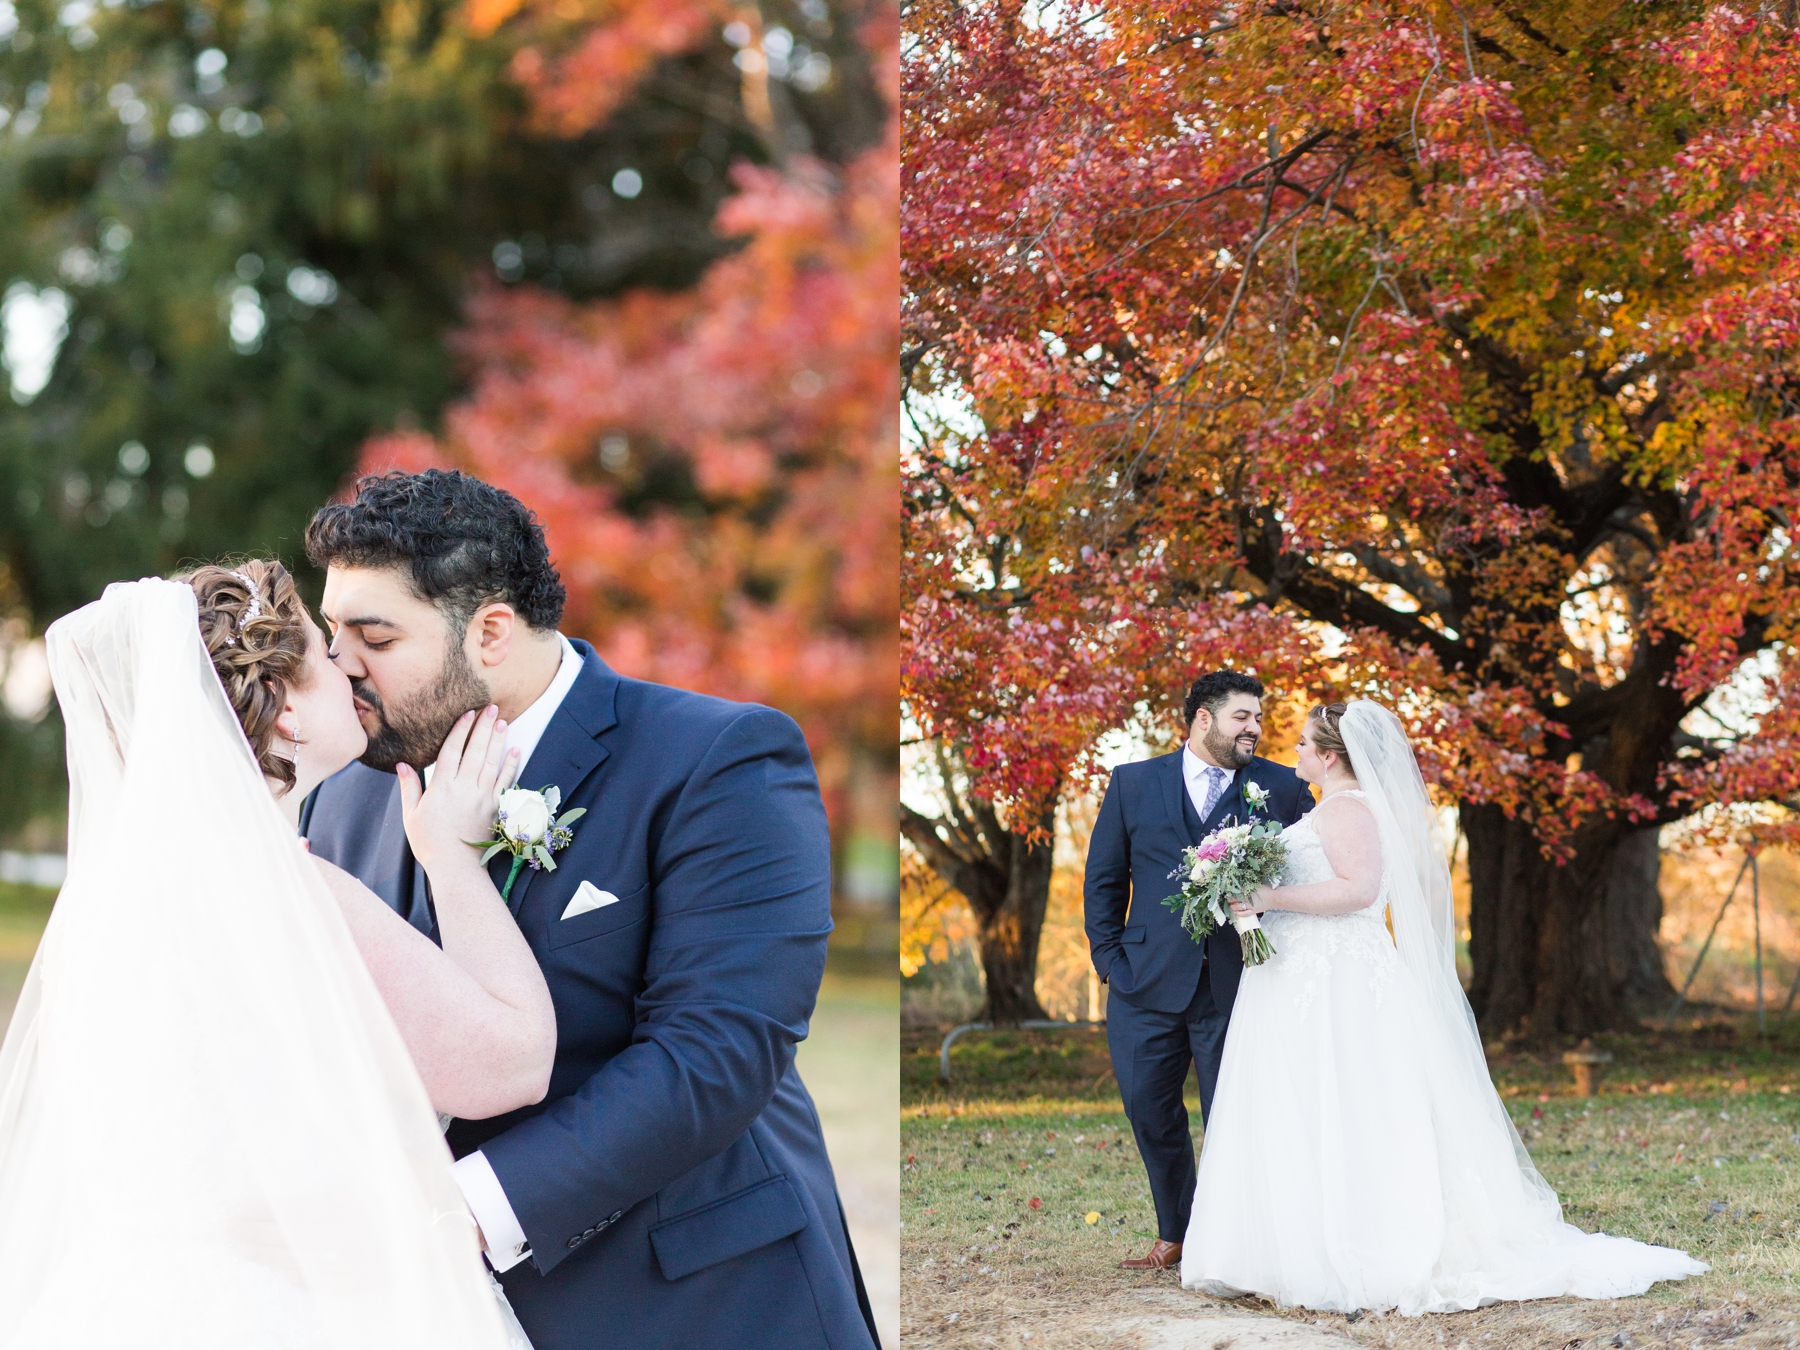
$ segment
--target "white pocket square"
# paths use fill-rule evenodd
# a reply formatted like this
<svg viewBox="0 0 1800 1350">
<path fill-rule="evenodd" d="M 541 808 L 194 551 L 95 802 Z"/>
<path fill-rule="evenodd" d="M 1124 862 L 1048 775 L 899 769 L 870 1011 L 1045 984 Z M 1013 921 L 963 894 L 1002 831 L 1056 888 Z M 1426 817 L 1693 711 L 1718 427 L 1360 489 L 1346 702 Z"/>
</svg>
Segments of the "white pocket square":
<svg viewBox="0 0 1800 1350">
<path fill-rule="evenodd" d="M 560 917 L 566 920 L 596 909 L 617 903 L 620 897 L 608 891 L 598 889 L 591 882 L 584 880 Z"/>
</svg>

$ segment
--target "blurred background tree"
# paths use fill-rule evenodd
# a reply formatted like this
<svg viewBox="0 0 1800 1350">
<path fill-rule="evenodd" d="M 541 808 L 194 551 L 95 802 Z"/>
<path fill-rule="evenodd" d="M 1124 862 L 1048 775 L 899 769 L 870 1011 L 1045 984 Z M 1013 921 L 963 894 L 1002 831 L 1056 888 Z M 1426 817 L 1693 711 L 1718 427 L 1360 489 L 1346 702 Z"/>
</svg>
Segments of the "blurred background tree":
<svg viewBox="0 0 1800 1350">
<path fill-rule="evenodd" d="M 512 491 L 540 511 L 570 590 L 570 630 L 591 634 L 608 660 L 630 673 L 788 709 L 807 730 L 839 841 L 839 893 L 887 915 L 897 899 L 898 609 L 898 224 L 897 15 L 879 7 L 862 19 L 862 38 L 882 85 L 877 117 L 851 106 L 829 139 L 803 119 L 773 76 L 811 68 L 792 37 L 743 7 L 604 4 L 606 26 L 569 28 L 569 6 L 485 2 L 474 21 L 515 25 L 522 44 L 512 63 L 539 126 L 574 135 L 613 113 L 622 83 L 668 48 L 717 23 L 738 53 L 739 101 L 764 157 L 736 164 L 715 231 L 742 246 L 710 266 L 692 289 L 587 299 L 540 287 L 487 285 L 477 293 L 459 343 L 473 376 L 471 393 L 447 411 L 440 436 L 404 431 L 369 443 L 363 468 L 460 466 Z M 891 963 L 891 937 L 874 944 Z"/>
<path fill-rule="evenodd" d="M 169 571 L 185 559 L 273 551 L 305 574 L 299 543 L 307 518 L 358 469 L 434 454 L 504 484 L 543 515 L 573 596 L 569 625 L 629 672 L 786 707 L 807 726 L 839 826 L 840 874 L 854 895 L 888 906 L 898 887 L 894 844 L 897 244 L 896 17 L 880 0 L 643 4 L 329 0 L 38 4 L 0 4 L 0 271 L 10 399 L 0 398 L 0 619 L 11 619 L 13 673 L 33 659 L 28 639 L 115 579 Z M 26 687 L 0 736 L 0 842 L 52 847 L 61 824 L 54 711 L 39 725 Z"/>
</svg>

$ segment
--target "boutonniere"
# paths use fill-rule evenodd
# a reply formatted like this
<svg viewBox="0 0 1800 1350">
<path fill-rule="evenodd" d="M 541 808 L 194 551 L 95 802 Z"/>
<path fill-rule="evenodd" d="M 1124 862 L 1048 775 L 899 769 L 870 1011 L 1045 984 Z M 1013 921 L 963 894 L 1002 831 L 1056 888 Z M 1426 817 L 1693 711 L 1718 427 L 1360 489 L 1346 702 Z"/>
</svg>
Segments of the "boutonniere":
<svg viewBox="0 0 1800 1350">
<path fill-rule="evenodd" d="M 1269 795 L 1266 789 L 1253 782 L 1247 782 L 1243 788 L 1243 794 L 1252 813 L 1265 808 Z"/>
<path fill-rule="evenodd" d="M 480 861 L 483 867 L 504 850 L 513 854 L 513 863 L 501 892 L 502 900 L 509 902 L 511 890 L 522 869 L 528 865 L 535 870 L 556 870 L 553 854 L 572 842 L 571 824 L 586 813 L 586 808 L 576 808 L 556 817 L 561 798 L 560 789 L 553 785 L 537 791 L 514 787 L 498 794 L 496 818 L 489 839 L 468 842 L 485 850 Z"/>
</svg>

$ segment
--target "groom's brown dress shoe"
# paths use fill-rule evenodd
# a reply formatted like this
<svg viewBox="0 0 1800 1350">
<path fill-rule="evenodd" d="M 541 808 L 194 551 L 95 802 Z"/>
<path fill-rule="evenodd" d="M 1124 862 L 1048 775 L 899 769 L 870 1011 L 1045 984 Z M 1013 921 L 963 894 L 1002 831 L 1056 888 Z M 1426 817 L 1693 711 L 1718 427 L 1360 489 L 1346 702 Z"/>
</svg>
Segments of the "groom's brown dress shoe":
<svg viewBox="0 0 1800 1350">
<path fill-rule="evenodd" d="M 1120 1268 L 1135 1270 L 1161 1270 L 1179 1264 L 1182 1253 L 1182 1244 L 1158 1239 L 1146 1257 L 1122 1260 L 1120 1264 Z"/>
</svg>

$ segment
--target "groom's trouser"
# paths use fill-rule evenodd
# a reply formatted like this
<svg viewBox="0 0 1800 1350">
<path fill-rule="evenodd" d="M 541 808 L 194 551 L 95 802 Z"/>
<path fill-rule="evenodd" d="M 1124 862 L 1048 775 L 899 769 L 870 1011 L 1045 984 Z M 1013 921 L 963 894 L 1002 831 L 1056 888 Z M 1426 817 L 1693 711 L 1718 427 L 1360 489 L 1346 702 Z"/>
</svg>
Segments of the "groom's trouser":
<svg viewBox="0 0 1800 1350">
<path fill-rule="evenodd" d="M 1183 1242 L 1190 1217 L 1196 1181 L 1196 1163 L 1183 1091 L 1190 1063 L 1198 1077 L 1203 1120 L 1208 1118 L 1218 1077 L 1229 1017 L 1215 1006 L 1209 987 L 1210 962 L 1203 970 L 1194 998 L 1184 1012 L 1168 1013 L 1136 1007 L 1109 991 L 1107 1010 L 1107 1040 L 1123 1102 L 1148 1178 L 1157 1216 L 1158 1236 L 1165 1241 Z"/>
</svg>

